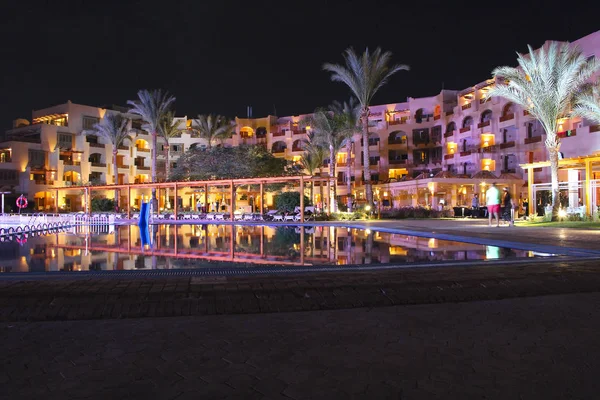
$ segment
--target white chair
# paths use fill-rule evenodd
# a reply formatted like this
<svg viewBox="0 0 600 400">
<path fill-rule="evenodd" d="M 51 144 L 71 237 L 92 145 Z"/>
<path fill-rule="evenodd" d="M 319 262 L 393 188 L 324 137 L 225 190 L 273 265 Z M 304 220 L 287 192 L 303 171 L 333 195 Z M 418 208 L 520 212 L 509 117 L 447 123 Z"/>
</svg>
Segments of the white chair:
<svg viewBox="0 0 600 400">
<path fill-rule="evenodd" d="M 209 220 L 215 220 L 215 215 L 213 214 L 207 214 L 206 219 Z"/>
<path fill-rule="evenodd" d="M 224 219 L 224 214 L 216 214 L 215 217 L 216 220 L 224 220 L 225 218 Z"/>
<path fill-rule="evenodd" d="M 283 221 L 283 215 L 274 215 L 273 217 L 273 221 Z"/>
<path fill-rule="evenodd" d="M 191 215 L 189 214 L 185 214 L 184 217 L 185 220 L 189 220 L 191 219 Z"/>
<path fill-rule="evenodd" d="M 286 221 L 294 221 L 295 219 L 295 215 L 286 215 L 284 219 Z"/>
<path fill-rule="evenodd" d="M 197 220 L 201 217 L 197 214 L 193 214 L 192 217 L 193 220 Z"/>
<path fill-rule="evenodd" d="M 244 214 L 243 216 L 243 220 L 246 221 L 252 221 L 253 219 L 253 215 L 251 214 Z"/>
</svg>

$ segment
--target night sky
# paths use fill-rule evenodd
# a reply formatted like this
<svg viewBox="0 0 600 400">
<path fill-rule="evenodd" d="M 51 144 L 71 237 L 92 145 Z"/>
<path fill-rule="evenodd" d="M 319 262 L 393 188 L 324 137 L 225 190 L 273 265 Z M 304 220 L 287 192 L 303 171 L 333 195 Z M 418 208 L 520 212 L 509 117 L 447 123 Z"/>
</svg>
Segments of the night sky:
<svg viewBox="0 0 600 400">
<path fill-rule="evenodd" d="M 323 62 L 342 62 L 341 54 L 349 45 L 361 51 L 367 46 L 391 51 L 395 62 L 411 65 L 411 72 L 399 72 L 375 98 L 375 104 L 405 101 L 407 96 L 417 97 L 437 94 L 441 88 L 461 89 L 489 78 L 491 70 L 498 65 L 515 65 L 516 51 L 525 52 L 527 43 L 537 47 L 547 39 L 572 41 L 599 29 L 598 10 L 590 10 L 590 2 L 562 2 L 554 1 L 440 2 L 414 1 L 303 1 L 299 2 L 235 1 L 82 1 L 60 0 L 40 2 L 21 0 L 2 2 L 0 36 L 2 60 L 0 67 L 1 87 L 0 127 L 9 128 L 13 119 L 20 117 L 31 118 L 31 111 L 68 101 L 91 105 L 124 104 L 142 88 L 163 88 L 176 95 L 176 114 L 195 118 L 200 113 L 220 113 L 230 117 L 246 115 L 246 106 L 252 105 L 254 118 L 276 112 L 280 116 L 311 112 L 315 107 L 346 99 L 350 94 L 343 84 L 330 82 L 328 73 L 322 70 Z"/>
</svg>

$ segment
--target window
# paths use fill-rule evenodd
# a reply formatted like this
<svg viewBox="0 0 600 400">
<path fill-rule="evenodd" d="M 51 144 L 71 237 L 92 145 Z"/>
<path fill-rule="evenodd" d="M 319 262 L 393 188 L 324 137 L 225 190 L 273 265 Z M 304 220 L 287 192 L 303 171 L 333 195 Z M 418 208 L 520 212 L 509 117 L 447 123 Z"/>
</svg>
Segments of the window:
<svg viewBox="0 0 600 400">
<path fill-rule="evenodd" d="M 13 183 L 18 182 L 17 171 L 13 170 L 0 170 L 0 182 L 7 183 Z"/>
<path fill-rule="evenodd" d="M 98 136 L 94 135 L 87 135 L 86 138 L 87 143 L 98 144 Z"/>
<path fill-rule="evenodd" d="M 73 137 L 71 134 L 59 133 L 58 134 L 58 144 L 60 148 L 62 148 L 69 149 L 73 147 Z"/>
<path fill-rule="evenodd" d="M 32 167 L 44 167 L 46 164 L 46 153 L 45 151 L 37 150 L 30 149 L 29 152 L 28 156 L 29 166 Z"/>
<path fill-rule="evenodd" d="M 183 144 L 174 144 L 170 145 L 170 151 L 173 152 L 183 152 Z"/>
<path fill-rule="evenodd" d="M 95 117 L 83 116 L 82 121 L 82 129 L 85 130 L 93 130 L 95 124 L 99 123 L 99 118 Z"/>
</svg>

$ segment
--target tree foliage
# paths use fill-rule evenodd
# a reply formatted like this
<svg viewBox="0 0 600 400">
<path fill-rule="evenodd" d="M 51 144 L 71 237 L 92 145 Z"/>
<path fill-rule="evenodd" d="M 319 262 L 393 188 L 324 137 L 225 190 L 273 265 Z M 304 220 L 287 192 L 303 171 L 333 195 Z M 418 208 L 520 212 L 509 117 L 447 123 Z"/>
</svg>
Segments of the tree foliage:
<svg viewBox="0 0 600 400">
<path fill-rule="evenodd" d="M 591 90 L 585 91 L 577 97 L 576 104 L 573 111 L 573 115 L 582 117 L 592 121 L 595 123 L 600 124 L 600 86 L 596 86 Z"/>
<path fill-rule="evenodd" d="M 218 141 L 222 142 L 226 139 L 230 138 L 235 128 L 235 124 L 232 123 L 224 117 L 219 115 L 210 115 L 199 115 L 195 121 L 197 125 L 192 128 L 196 135 L 201 138 L 207 140 L 207 145 L 210 149 L 215 142 Z"/>
<path fill-rule="evenodd" d="M 229 179 L 294 175 L 298 173 L 297 168 L 290 162 L 284 159 L 275 157 L 262 146 L 254 145 L 243 145 L 236 147 L 214 147 L 205 149 L 193 148 L 185 152 L 178 160 L 177 167 L 172 171 L 171 180 L 194 180 Z"/>
<path fill-rule="evenodd" d="M 275 197 L 275 205 L 278 210 L 290 213 L 294 211 L 296 207 L 300 207 L 300 193 L 296 191 L 291 191 L 287 192 L 283 192 Z M 311 205 L 308 197 L 304 195 L 304 205 L 307 206 Z"/>
</svg>

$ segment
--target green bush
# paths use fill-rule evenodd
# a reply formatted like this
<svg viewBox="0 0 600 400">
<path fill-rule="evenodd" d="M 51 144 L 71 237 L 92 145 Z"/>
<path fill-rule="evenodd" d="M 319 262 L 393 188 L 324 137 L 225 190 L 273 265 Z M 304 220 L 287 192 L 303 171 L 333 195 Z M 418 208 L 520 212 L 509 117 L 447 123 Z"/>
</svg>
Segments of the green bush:
<svg viewBox="0 0 600 400">
<path fill-rule="evenodd" d="M 115 203 L 113 199 L 101 198 L 93 198 L 91 201 L 91 207 L 92 211 L 100 212 L 105 211 L 114 211 L 115 209 Z"/>
<path fill-rule="evenodd" d="M 300 206 L 300 196 L 299 192 L 291 191 L 289 192 L 284 192 L 280 194 L 275 197 L 275 204 L 276 208 L 280 211 L 289 213 L 294 212 L 295 208 Z M 307 206 L 311 205 L 308 197 L 304 195 L 304 205 Z"/>
</svg>

